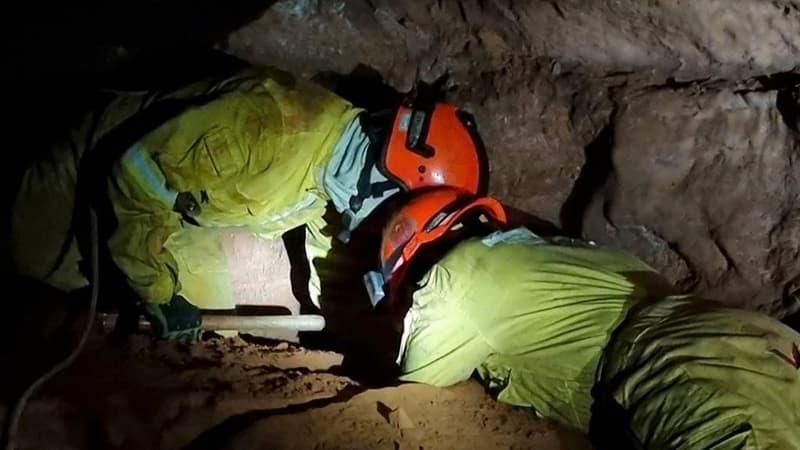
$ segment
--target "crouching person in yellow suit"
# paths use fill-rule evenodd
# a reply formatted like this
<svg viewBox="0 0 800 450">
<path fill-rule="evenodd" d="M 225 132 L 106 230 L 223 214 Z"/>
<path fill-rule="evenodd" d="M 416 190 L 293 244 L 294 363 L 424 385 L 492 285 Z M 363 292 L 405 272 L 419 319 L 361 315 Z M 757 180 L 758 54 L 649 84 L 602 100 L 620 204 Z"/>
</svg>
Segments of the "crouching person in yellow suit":
<svg viewBox="0 0 800 450">
<path fill-rule="evenodd" d="M 595 431 L 597 444 L 607 448 L 698 449 L 760 448 L 791 449 L 800 446 L 800 334 L 765 315 L 735 310 L 676 295 L 657 272 L 630 254 L 574 242 L 543 239 L 523 228 L 504 230 L 505 214 L 499 202 L 448 189 L 437 189 L 416 196 L 396 212 L 384 231 L 380 270 L 366 276 L 374 301 L 397 317 L 402 333 L 397 359 L 403 380 L 446 386 L 468 379 L 475 372 L 501 402 L 532 408 L 539 415 L 584 431 Z"/>
<path fill-rule="evenodd" d="M 54 147 L 49 158 L 34 165 L 25 173 L 14 206 L 12 230 L 14 264 L 18 272 L 69 292 L 88 283 L 77 265 L 83 258 L 76 237 L 81 195 L 98 196 L 108 200 L 104 228 L 110 232 L 105 240 L 110 258 L 141 300 L 156 330 L 162 337 L 197 336 L 201 326 L 197 305 L 215 308 L 233 306 L 218 298 L 216 305 L 209 305 L 207 296 L 224 295 L 226 280 L 225 270 L 214 270 L 224 258 L 219 239 L 224 232 L 235 230 L 270 240 L 293 228 L 308 224 L 321 244 L 308 246 L 310 255 L 319 259 L 332 238 L 319 231 L 330 227 L 346 234 L 353 231 L 385 201 L 401 192 L 436 185 L 453 185 L 476 193 L 482 183 L 478 136 L 472 119 L 453 105 L 417 96 L 384 115 L 370 114 L 315 84 L 271 68 L 248 68 L 227 76 L 205 79 L 173 91 L 118 95 L 91 113 L 61 146 Z M 338 213 L 337 223 L 325 224 L 323 217 L 328 205 Z"/>
</svg>

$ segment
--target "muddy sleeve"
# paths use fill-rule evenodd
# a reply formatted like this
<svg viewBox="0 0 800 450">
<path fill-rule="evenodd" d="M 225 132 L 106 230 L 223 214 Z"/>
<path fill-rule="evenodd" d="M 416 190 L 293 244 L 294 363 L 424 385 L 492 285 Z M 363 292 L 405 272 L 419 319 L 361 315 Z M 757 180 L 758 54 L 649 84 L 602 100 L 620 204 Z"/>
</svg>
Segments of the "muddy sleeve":
<svg viewBox="0 0 800 450">
<path fill-rule="evenodd" d="M 110 185 L 110 195 L 117 221 L 117 226 L 108 243 L 113 259 L 126 276 L 132 288 L 147 302 L 158 303 L 167 302 L 179 288 L 177 280 L 177 265 L 172 255 L 164 246 L 168 238 L 182 227 L 180 216 L 171 210 L 177 193 L 168 190 L 163 175 L 144 150 L 135 146 L 127 151 L 115 168 Z"/>
<path fill-rule="evenodd" d="M 440 386 L 448 386 L 466 380 L 491 353 L 491 349 L 478 330 L 460 308 L 460 297 L 464 288 L 457 283 L 453 284 L 449 272 L 436 264 L 422 282 L 422 286 L 414 295 L 413 305 L 406 317 L 400 353 L 401 380 L 418 382 Z"/>
</svg>

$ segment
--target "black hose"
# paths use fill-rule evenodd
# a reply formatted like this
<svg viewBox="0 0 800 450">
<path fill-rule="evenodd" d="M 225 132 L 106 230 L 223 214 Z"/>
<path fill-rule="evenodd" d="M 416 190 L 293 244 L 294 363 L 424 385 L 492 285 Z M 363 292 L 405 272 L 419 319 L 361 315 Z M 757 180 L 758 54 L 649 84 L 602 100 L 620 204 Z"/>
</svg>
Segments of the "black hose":
<svg viewBox="0 0 800 450">
<path fill-rule="evenodd" d="M 19 425 L 27 403 L 41 386 L 57 374 L 71 365 L 80 353 L 88 340 L 93 325 L 95 321 L 99 292 L 99 272 L 98 263 L 99 257 L 98 228 L 96 212 L 89 207 L 90 229 L 91 236 L 90 243 L 90 257 L 92 269 L 91 274 L 91 294 L 90 307 L 85 327 L 78 343 L 70 354 L 37 379 L 28 387 L 17 401 L 11 413 L 6 435 L 7 439 L 5 450 L 15 450 Z"/>
</svg>

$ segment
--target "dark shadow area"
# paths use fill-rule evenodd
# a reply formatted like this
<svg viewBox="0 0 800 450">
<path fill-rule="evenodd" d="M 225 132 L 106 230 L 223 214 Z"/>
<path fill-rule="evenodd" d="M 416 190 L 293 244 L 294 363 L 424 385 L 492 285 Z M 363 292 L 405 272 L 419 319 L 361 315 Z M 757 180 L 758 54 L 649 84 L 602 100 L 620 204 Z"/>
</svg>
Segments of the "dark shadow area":
<svg viewBox="0 0 800 450">
<path fill-rule="evenodd" d="M 800 312 L 799 312 L 785 318 L 783 321 L 785 324 L 797 331 L 800 332 Z"/>
<path fill-rule="evenodd" d="M 276 0 L 181 0 L 165 2 L 142 2 L 127 0 L 112 2 L 60 2 L 52 0 L 41 0 L 28 2 L 5 2 L 2 8 L 3 40 L 6 49 L 5 56 L 15 63 L 3 76 L 14 78 L 26 78 L 33 82 L 40 80 L 58 81 L 50 77 L 56 74 L 60 76 L 71 75 L 82 78 L 90 74 L 99 74 L 109 71 L 119 61 L 135 59 L 143 54 L 158 52 L 179 56 L 182 51 L 193 46 L 206 47 L 224 41 L 227 35 L 257 18 L 273 4 Z"/>
<path fill-rule="evenodd" d="M 236 434 L 240 433 L 257 422 L 274 416 L 296 414 L 315 409 L 323 408 L 329 405 L 346 402 L 368 389 L 364 386 L 351 385 L 341 390 L 334 396 L 310 401 L 305 403 L 291 405 L 281 408 L 254 410 L 231 416 L 226 419 L 219 424 L 205 431 L 195 438 L 188 446 L 184 447 L 185 450 L 201 450 L 223 448 Z"/>
<path fill-rule="evenodd" d="M 521 227 L 525 227 L 532 231 L 539 236 L 546 237 L 563 235 L 563 231 L 557 226 L 551 222 L 532 215 L 519 209 L 506 205 L 504 205 L 507 214 L 508 224 L 510 228 Z"/>
<path fill-rule="evenodd" d="M 300 334 L 301 343 L 305 348 L 339 352 L 345 356 L 339 372 L 369 386 L 384 386 L 393 379 L 396 369 L 394 359 L 399 336 L 391 325 L 391 318 L 381 310 L 374 310 L 362 281 L 364 273 L 377 267 L 380 238 L 380 225 L 394 202 L 389 201 L 351 235 L 350 241 L 346 244 L 334 238 L 333 245 L 323 261 L 317 258 L 308 262 L 305 255 L 305 241 L 309 234 L 304 234 L 301 241 L 299 236 L 284 236 L 292 268 L 292 288 L 301 302 L 301 313 L 322 314 L 326 320 L 326 328 L 321 332 Z M 320 309 L 313 305 L 308 292 L 309 264 L 314 264 L 320 276 Z M 335 224 L 340 220 L 336 212 L 329 208 L 328 223 Z M 322 231 L 329 235 L 336 235 L 335 228 Z M 338 264 L 343 264 L 345 268 L 338 269 Z"/>
<path fill-rule="evenodd" d="M 316 308 L 311 301 L 309 291 L 310 268 L 308 262 L 304 246 L 305 244 L 305 226 L 293 229 L 281 235 L 287 252 L 290 265 L 290 275 L 292 292 L 294 296 L 299 302 L 301 306 L 301 314 L 309 314 L 317 312 Z"/>
<path fill-rule="evenodd" d="M 4 369 L 0 378 L 0 404 L 15 405 L 24 391 L 38 378 L 67 356 L 75 347 L 82 329 L 86 324 L 85 310 L 87 305 L 79 296 L 64 293 L 35 280 L 4 275 L 2 280 L 6 290 L 4 309 L 0 317 L 0 340 L 6 344 L 0 347 L 0 360 Z M 12 417 L 8 413 L 1 423 L 0 436 L 0 448 L 6 448 L 9 437 L 6 433 Z"/>
<path fill-rule="evenodd" d="M 630 417 L 630 413 L 615 401 L 609 394 L 602 395 L 595 391 L 594 396 L 595 400 L 592 406 L 592 411 L 590 419 L 589 434 L 594 448 L 598 450 L 635 450 L 644 447 L 635 445 L 636 437 L 630 432 L 626 432 Z"/>
<path fill-rule="evenodd" d="M 776 106 L 786 126 L 795 132 L 800 131 L 800 88 L 796 87 L 793 89 L 785 89 L 778 92 L 776 100 Z"/>
<path fill-rule="evenodd" d="M 234 59 L 210 49 L 213 44 L 223 41 L 228 34 L 259 17 L 276 0 L 245 0 L 223 1 L 217 0 L 154 2 L 140 2 L 125 0 L 118 2 L 59 2 L 50 1 L 6 2 L 2 7 L 2 35 L 4 66 L 0 79 L 7 88 L 3 103 L 7 111 L 13 111 L 9 129 L 14 130 L 22 145 L 14 148 L 13 156 L 29 155 L 49 139 L 60 136 L 89 106 L 89 93 L 99 88 L 128 90 L 159 89 L 173 87 L 214 72 L 218 66 L 231 64 Z"/>
<path fill-rule="evenodd" d="M 786 283 L 783 295 L 783 304 L 787 311 L 794 311 L 800 303 L 800 276 L 798 276 Z M 784 318 L 783 322 L 800 333 L 800 309 L 797 312 Z"/>
<path fill-rule="evenodd" d="M 777 91 L 776 106 L 784 123 L 792 130 L 796 132 L 800 131 L 800 74 L 792 72 L 782 72 L 755 78 L 761 86 L 760 91 Z"/>
<path fill-rule="evenodd" d="M 217 0 L 154 2 L 62 2 L 45 0 L 26 2 L 5 2 L 0 10 L 1 39 L 3 46 L 3 69 L 0 78 L 6 90 L 3 101 L 6 146 L 5 175 L 0 186 L 0 205 L 4 218 L 0 231 L 2 235 L 2 272 L 11 273 L 8 257 L 10 249 L 7 241 L 11 204 L 25 168 L 48 152 L 53 143 L 63 141 L 67 132 L 78 125 L 86 113 L 103 105 L 109 98 L 99 90 L 140 91 L 150 89 L 169 89 L 240 66 L 243 62 L 212 49 L 212 45 L 223 42 L 227 35 L 263 14 L 276 0 L 237 0 L 224 2 Z"/>
<path fill-rule="evenodd" d="M 283 306 L 265 305 L 237 305 L 234 311 L 220 312 L 215 314 L 225 314 L 241 316 L 279 315 L 291 315 L 291 311 L 287 308 Z"/>
<path fill-rule="evenodd" d="M 384 110 L 394 110 L 405 95 L 397 91 L 385 82 L 379 72 L 370 67 L 360 64 L 348 74 L 343 75 L 335 72 L 322 72 L 315 75 L 312 79 L 349 101 L 354 105 L 372 112 L 376 112 Z"/>
<path fill-rule="evenodd" d="M 561 209 L 560 218 L 565 234 L 570 237 L 580 238 L 582 234 L 583 220 L 585 212 L 596 192 L 604 186 L 613 169 L 612 152 L 614 141 L 613 115 L 609 124 L 604 127 L 596 138 L 585 147 L 585 163 L 576 181 L 570 194 Z"/>
<path fill-rule="evenodd" d="M 86 323 L 81 320 L 81 311 L 86 305 L 73 297 L 36 281 L 20 277 L 14 278 L 8 277 L 3 280 L 8 289 L 3 312 L 0 316 L 0 338 L 6 345 L 0 346 L 0 360 L 7 369 L 3 371 L 0 387 L 0 402 L 12 400 L 33 380 L 70 352 L 76 343 L 80 327 Z"/>
</svg>

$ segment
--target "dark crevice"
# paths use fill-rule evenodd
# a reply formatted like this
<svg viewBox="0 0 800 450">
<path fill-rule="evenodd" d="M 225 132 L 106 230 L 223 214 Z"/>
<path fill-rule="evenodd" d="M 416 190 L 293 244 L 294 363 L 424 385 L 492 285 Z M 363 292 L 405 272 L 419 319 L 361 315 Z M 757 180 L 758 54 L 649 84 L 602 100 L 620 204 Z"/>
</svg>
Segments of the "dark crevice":
<svg viewBox="0 0 800 450">
<path fill-rule="evenodd" d="M 315 409 L 319 409 L 334 404 L 347 402 L 357 395 L 365 391 L 367 387 L 359 385 L 349 385 L 333 396 L 314 400 L 303 403 L 289 405 L 285 407 L 253 410 L 229 417 L 215 426 L 201 433 L 188 445 L 183 449 L 192 450 L 223 448 L 237 434 L 261 420 L 274 416 L 296 414 Z"/>
<path fill-rule="evenodd" d="M 673 90 L 679 90 L 697 85 L 709 81 L 709 78 L 705 78 L 696 80 L 684 81 L 678 81 L 673 77 L 668 77 L 663 86 L 665 88 Z"/>
<path fill-rule="evenodd" d="M 783 322 L 794 329 L 800 332 L 800 276 L 799 275 L 785 284 L 782 302 L 784 308 L 789 311 L 795 311 L 794 313 L 784 318 Z"/>
<path fill-rule="evenodd" d="M 464 7 L 463 2 L 459 1 L 457 4 L 461 18 L 464 23 L 468 23 L 468 18 Z"/>
<path fill-rule="evenodd" d="M 786 89 L 778 92 L 776 100 L 776 107 L 783 121 L 787 127 L 796 132 L 798 132 L 800 127 L 800 94 L 797 89 Z"/>
<path fill-rule="evenodd" d="M 765 91 L 778 90 L 800 86 L 800 73 L 790 72 L 777 72 L 779 73 L 756 77 L 755 80 L 761 85 L 761 90 Z"/>
<path fill-rule="evenodd" d="M 549 3 L 553 10 L 558 14 L 560 18 L 566 20 L 566 16 L 564 12 L 560 6 L 558 5 L 556 1 L 550 1 Z"/>
<path fill-rule="evenodd" d="M 738 93 L 778 91 L 776 99 L 776 106 L 785 125 L 795 132 L 800 131 L 800 74 L 793 72 L 781 72 L 765 76 L 755 78 L 759 85 L 757 88 L 753 89 L 735 91 Z"/>
<path fill-rule="evenodd" d="M 785 318 L 783 321 L 786 325 L 790 327 L 799 332 L 800 332 L 800 311 L 798 311 L 798 312 Z"/>
<path fill-rule="evenodd" d="M 676 281 L 676 287 L 682 292 L 688 292 L 694 290 L 698 285 L 700 281 L 700 276 L 697 270 L 688 257 L 679 247 L 675 242 L 667 242 L 668 248 L 684 262 L 689 273 L 687 277 Z"/>
<path fill-rule="evenodd" d="M 614 122 L 616 111 L 612 111 L 608 123 L 593 140 L 584 148 L 585 162 L 570 194 L 561 209 L 560 215 L 561 224 L 564 232 L 568 237 L 581 238 L 582 232 L 584 215 L 595 193 L 606 184 L 609 175 L 613 172 L 612 151 L 614 143 Z"/>
<path fill-rule="evenodd" d="M 719 81 L 709 77 L 684 81 L 678 81 L 673 77 L 669 77 L 662 83 L 643 86 L 640 90 L 645 93 L 665 90 L 678 91 L 712 85 L 719 83 Z"/>
</svg>

